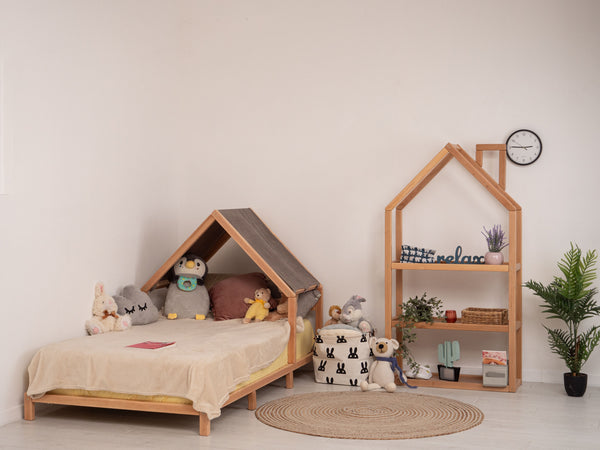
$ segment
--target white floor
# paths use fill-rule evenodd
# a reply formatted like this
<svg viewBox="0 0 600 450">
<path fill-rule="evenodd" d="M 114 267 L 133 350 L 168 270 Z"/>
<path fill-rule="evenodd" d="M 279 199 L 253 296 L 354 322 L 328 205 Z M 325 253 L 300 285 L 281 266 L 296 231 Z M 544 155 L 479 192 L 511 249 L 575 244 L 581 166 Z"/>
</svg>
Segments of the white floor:
<svg viewBox="0 0 600 450">
<path fill-rule="evenodd" d="M 568 398 L 561 384 L 525 383 L 516 394 L 419 388 L 418 393 L 452 398 L 477 406 L 485 415 L 484 422 L 476 428 L 451 435 L 422 439 L 385 441 L 337 440 L 290 433 L 269 427 L 256 420 L 253 411 L 246 410 L 246 400 L 241 400 L 225 408 L 221 417 L 211 423 L 211 437 L 198 436 L 198 420 L 192 417 L 162 414 L 41 405 L 36 407 L 36 420 L 32 422 L 19 421 L 0 428 L 0 449 L 136 449 L 182 449 L 193 448 L 278 450 L 283 449 L 340 449 L 441 448 L 480 449 L 484 448 L 537 449 L 600 449 L 600 387 L 590 387 L 583 398 Z M 356 388 L 318 384 L 314 382 L 312 372 L 300 372 L 295 378 L 295 389 L 286 390 L 281 380 L 258 391 L 258 406 L 268 401 L 284 396 L 317 391 L 345 391 Z"/>
</svg>

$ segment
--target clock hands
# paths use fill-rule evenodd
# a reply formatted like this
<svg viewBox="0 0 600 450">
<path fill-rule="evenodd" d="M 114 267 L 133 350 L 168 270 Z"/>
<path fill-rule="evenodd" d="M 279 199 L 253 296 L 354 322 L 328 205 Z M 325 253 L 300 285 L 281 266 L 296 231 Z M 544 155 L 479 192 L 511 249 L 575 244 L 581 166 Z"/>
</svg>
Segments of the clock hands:
<svg viewBox="0 0 600 450">
<path fill-rule="evenodd" d="M 520 144 L 518 145 L 512 145 L 511 148 L 525 148 L 521 145 L 520 145 L 521 144 L 517 142 L 516 139 L 513 138 L 513 141 L 518 144 Z"/>
<path fill-rule="evenodd" d="M 511 148 L 518 148 L 527 149 L 533 147 L 532 145 L 527 146 L 517 145 L 511 145 Z M 519 144 L 518 141 L 517 144 Z"/>
</svg>

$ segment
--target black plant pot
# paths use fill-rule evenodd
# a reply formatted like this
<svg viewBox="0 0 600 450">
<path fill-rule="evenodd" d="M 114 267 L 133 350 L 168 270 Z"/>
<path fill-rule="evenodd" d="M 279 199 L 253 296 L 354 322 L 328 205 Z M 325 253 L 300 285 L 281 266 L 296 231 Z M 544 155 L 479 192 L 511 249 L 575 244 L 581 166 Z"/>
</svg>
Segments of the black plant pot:
<svg viewBox="0 0 600 450">
<path fill-rule="evenodd" d="M 438 363 L 438 376 L 440 380 L 458 382 L 459 378 L 460 371 L 460 367 L 447 367 Z"/>
<path fill-rule="evenodd" d="M 564 384 L 565 390 L 568 396 L 579 397 L 583 396 L 586 390 L 587 386 L 587 374 L 583 373 L 579 373 L 575 375 L 569 372 L 564 374 Z"/>
</svg>

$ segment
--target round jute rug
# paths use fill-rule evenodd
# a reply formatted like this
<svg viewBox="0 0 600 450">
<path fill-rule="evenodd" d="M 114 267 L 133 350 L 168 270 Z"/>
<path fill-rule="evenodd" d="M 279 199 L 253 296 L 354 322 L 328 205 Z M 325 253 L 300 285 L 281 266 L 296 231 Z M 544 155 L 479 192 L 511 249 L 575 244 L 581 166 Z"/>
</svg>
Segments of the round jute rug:
<svg viewBox="0 0 600 450">
<path fill-rule="evenodd" d="M 256 417 L 262 422 L 273 427 L 292 432 L 331 438 L 381 440 L 423 438 L 461 432 L 476 426 L 483 421 L 484 415 L 478 408 L 460 401 L 434 396 L 404 393 L 371 392 L 351 391 L 349 392 L 322 392 L 289 396 L 266 403 L 256 411 Z"/>
</svg>

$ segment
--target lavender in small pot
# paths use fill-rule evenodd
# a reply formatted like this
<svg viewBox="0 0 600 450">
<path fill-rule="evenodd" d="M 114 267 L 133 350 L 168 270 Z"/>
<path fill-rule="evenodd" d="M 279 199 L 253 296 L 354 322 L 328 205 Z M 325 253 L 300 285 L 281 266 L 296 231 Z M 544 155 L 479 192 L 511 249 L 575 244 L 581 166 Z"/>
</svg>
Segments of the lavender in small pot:
<svg viewBox="0 0 600 450">
<path fill-rule="evenodd" d="M 501 225 L 494 225 L 491 230 L 487 230 L 484 226 L 482 233 L 486 239 L 488 247 L 488 251 L 485 255 L 484 259 L 486 264 L 502 264 L 504 261 L 504 255 L 501 253 L 502 249 L 508 246 L 508 241 L 505 233 L 502 229 Z"/>
</svg>

